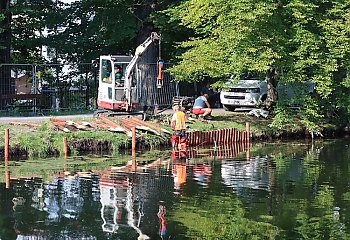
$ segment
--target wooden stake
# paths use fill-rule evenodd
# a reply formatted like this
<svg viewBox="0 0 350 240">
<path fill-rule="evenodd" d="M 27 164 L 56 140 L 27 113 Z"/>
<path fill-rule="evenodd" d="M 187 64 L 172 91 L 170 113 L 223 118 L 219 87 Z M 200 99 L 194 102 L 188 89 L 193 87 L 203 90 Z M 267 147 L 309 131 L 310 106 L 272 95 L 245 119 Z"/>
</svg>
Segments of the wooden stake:
<svg viewBox="0 0 350 240">
<path fill-rule="evenodd" d="M 135 151 L 136 149 L 136 127 L 132 127 L 132 151 Z"/>
<path fill-rule="evenodd" d="M 64 158 L 67 159 L 68 155 L 68 150 L 67 137 L 64 137 L 64 141 L 63 139 L 64 145 L 64 150 L 63 148 L 64 154 Z"/>
<path fill-rule="evenodd" d="M 5 188 L 8 189 L 10 188 L 10 170 L 9 172 L 8 168 L 4 168 L 6 169 L 5 172 Z"/>
<path fill-rule="evenodd" d="M 246 160 L 249 161 L 250 159 L 250 149 L 249 145 L 247 145 L 248 147 L 246 151 Z"/>
<path fill-rule="evenodd" d="M 5 169 L 5 187 L 7 190 L 10 186 L 10 173 L 8 169 L 9 155 L 9 129 L 5 129 L 5 140 L 4 151 Z"/>
<path fill-rule="evenodd" d="M 5 142 L 4 151 L 5 163 L 8 163 L 9 157 L 9 129 L 5 129 Z"/>
<path fill-rule="evenodd" d="M 247 142 L 249 145 L 250 139 L 250 123 L 248 122 L 246 122 L 246 132 Z"/>
<path fill-rule="evenodd" d="M 136 171 L 137 166 L 136 163 L 136 127 L 132 127 L 132 170 L 135 171 Z"/>
</svg>

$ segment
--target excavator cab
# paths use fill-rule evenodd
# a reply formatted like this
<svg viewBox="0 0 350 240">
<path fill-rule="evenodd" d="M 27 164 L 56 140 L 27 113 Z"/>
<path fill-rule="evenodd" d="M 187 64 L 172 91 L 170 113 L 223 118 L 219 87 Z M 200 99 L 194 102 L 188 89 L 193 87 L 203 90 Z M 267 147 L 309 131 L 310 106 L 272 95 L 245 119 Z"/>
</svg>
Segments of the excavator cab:
<svg viewBox="0 0 350 240">
<path fill-rule="evenodd" d="M 129 79 L 125 79 L 125 74 L 126 69 L 132 58 L 131 56 L 117 56 L 108 55 L 104 56 L 100 56 L 99 88 L 98 93 L 98 106 L 103 109 L 107 110 L 116 111 L 131 111 L 137 108 L 138 106 L 136 95 L 135 83 L 133 80 L 132 75 Z M 129 87 L 131 90 L 131 103 L 130 107 L 128 106 L 127 95 L 127 90 Z"/>
<path fill-rule="evenodd" d="M 97 113 L 110 112 L 131 112 L 139 108 L 138 95 L 136 84 L 136 78 L 134 72 L 138 71 L 136 67 L 142 55 L 153 42 L 160 39 L 160 36 L 153 31 L 150 36 L 141 44 L 136 48 L 134 56 L 114 55 L 106 55 L 100 56 L 99 83 L 97 104 L 100 109 Z"/>
</svg>

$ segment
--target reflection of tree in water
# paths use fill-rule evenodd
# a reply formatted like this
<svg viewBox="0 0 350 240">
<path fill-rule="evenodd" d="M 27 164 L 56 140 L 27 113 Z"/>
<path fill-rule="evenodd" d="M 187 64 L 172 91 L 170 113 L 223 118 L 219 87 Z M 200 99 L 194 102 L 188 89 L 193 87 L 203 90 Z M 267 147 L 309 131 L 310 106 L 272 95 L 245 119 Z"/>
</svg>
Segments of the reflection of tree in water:
<svg viewBox="0 0 350 240">
<path fill-rule="evenodd" d="M 128 223 L 128 213 L 126 209 L 126 203 L 129 192 L 130 208 L 129 220 L 144 233 L 152 239 L 159 239 L 162 227 L 166 226 L 166 237 L 171 236 L 175 239 L 326 239 L 350 239 L 348 232 L 349 224 L 347 210 L 350 197 L 348 164 L 349 149 L 347 141 L 343 146 L 334 147 L 333 143 L 324 148 L 311 149 L 304 155 L 292 151 L 278 150 L 279 154 L 268 149 L 271 156 L 268 160 L 251 157 L 249 161 L 218 160 L 211 167 L 212 174 L 207 188 L 202 188 L 196 174 L 201 174 L 207 163 L 193 159 L 188 161 L 185 187 L 181 191 L 181 195 L 174 196 L 174 183 L 171 160 L 162 165 L 162 169 L 142 169 L 142 173 L 121 175 L 112 172 L 107 179 L 116 180 L 125 177 L 130 179 L 121 193 L 115 193 L 122 200 L 114 199 L 118 210 L 115 217 L 119 229 L 113 233 L 103 232 L 102 226 L 104 222 L 101 216 L 101 192 L 99 178 L 93 175 L 88 179 L 72 176 L 55 177 L 51 182 L 43 182 L 39 179 L 35 179 L 11 181 L 11 191 L 7 191 L 8 198 L 0 188 L 0 239 L 28 238 L 57 239 L 77 238 L 96 239 L 116 238 L 125 239 L 136 239 L 139 235 Z M 167 213 L 163 215 L 167 225 L 158 217 L 160 199 L 165 201 Z M 116 189 L 106 188 L 107 192 L 120 191 L 116 184 Z M 113 214 L 106 216 L 113 221 Z M 111 212 L 113 207 L 106 206 Z"/>
<path fill-rule="evenodd" d="M 86 180 L 76 176 L 57 178 L 44 184 L 40 179 L 31 179 L 14 183 L 13 199 L 17 203 L 14 208 L 15 226 L 18 236 L 43 236 L 43 238 L 60 239 L 71 237 L 90 239 L 101 239 L 112 236 L 125 237 L 136 239 L 142 233 L 154 239 L 158 232 L 157 217 L 159 199 L 165 199 L 169 202 L 173 201 L 172 193 L 173 183 L 169 171 L 160 171 L 162 174 L 156 174 L 153 170 L 142 174 L 119 174 L 113 173 L 106 178 L 109 181 L 99 180 L 96 175 Z M 101 184 L 106 184 L 105 188 L 101 188 Z"/>
<path fill-rule="evenodd" d="M 15 229 L 18 235 L 23 237 L 36 236 L 43 236 L 44 239 L 49 238 L 56 239 L 65 238 L 72 234 L 76 237 L 89 239 L 95 235 L 94 232 L 93 222 L 84 221 L 84 215 L 87 209 L 86 205 L 98 209 L 98 198 L 95 191 L 97 179 L 93 177 L 87 180 L 82 179 L 78 177 L 68 176 L 63 178 L 57 177 L 50 182 L 44 183 L 39 179 L 31 179 L 21 180 L 13 184 L 14 196 L 12 200 L 15 220 Z M 84 227 L 82 224 L 84 222 Z"/>
<path fill-rule="evenodd" d="M 168 219 L 168 221 L 176 222 L 179 225 L 186 229 L 185 231 L 185 238 L 192 239 L 275 239 L 278 233 L 278 228 L 268 223 L 257 222 L 244 217 L 245 213 L 241 202 L 236 198 L 229 196 L 225 197 L 212 195 L 209 192 L 208 194 L 195 197 L 182 197 L 181 202 L 177 204 L 175 209 L 173 209 L 173 213 Z"/>
<path fill-rule="evenodd" d="M 16 234 L 14 226 L 15 216 L 14 216 L 12 211 L 13 203 L 12 201 L 13 197 L 13 191 L 3 191 L 1 190 L 6 188 L 4 183 L 0 183 L 0 239 L 16 239 Z"/>
</svg>

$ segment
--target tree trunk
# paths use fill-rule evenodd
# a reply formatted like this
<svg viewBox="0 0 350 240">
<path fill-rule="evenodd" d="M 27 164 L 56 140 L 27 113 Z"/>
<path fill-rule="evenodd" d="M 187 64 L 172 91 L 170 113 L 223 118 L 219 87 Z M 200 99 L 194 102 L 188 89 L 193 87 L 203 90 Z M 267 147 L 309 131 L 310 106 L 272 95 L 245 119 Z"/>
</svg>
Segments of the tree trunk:
<svg viewBox="0 0 350 240">
<path fill-rule="evenodd" d="M 0 23 L 0 29 L 4 30 L 0 35 L 0 64 L 10 63 L 10 55 L 11 37 L 10 22 L 11 24 L 10 4 L 10 0 L 2 0 L 0 3 L 0 11 L 5 17 Z M 13 86 L 11 86 L 11 71 L 9 67 L 3 66 L 0 69 L 0 95 L 13 93 L 14 91 Z M 0 99 L 0 110 L 4 109 L 10 99 Z"/>
<path fill-rule="evenodd" d="M 276 89 L 277 85 L 276 72 L 275 68 L 271 67 L 267 72 L 267 97 L 264 105 L 265 105 L 266 110 L 271 111 L 275 105 L 277 101 L 277 91 Z"/>
<path fill-rule="evenodd" d="M 157 49 L 158 43 L 152 43 L 149 47 L 142 55 L 142 57 L 139 61 L 139 68 L 141 68 L 139 79 L 142 80 L 142 98 L 140 102 L 144 109 L 149 109 L 149 107 L 153 107 L 156 103 L 155 94 L 158 92 L 153 92 L 159 90 L 155 86 L 156 83 L 149 73 L 151 72 L 151 67 L 150 63 L 156 63 L 158 59 Z M 155 31 L 153 23 L 149 19 L 150 14 L 156 10 L 157 5 L 155 0 L 145 0 L 135 6 L 135 14 L 138 19 L 142 21 L 142 27 L 139 32 L 137 36 L 137 45 L 140 44 L 151 35 L 151 33 Z"/>
</svg>

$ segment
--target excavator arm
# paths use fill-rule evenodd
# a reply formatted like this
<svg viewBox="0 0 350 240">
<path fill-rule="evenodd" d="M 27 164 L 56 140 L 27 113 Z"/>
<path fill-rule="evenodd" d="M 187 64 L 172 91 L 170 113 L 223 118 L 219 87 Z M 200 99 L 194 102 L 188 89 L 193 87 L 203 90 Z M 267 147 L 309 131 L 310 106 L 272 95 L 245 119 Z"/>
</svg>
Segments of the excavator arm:
<svg viewBox="0 0 350 240">
<path fill-rule="evenodd" d="M 125 73 L 125 88 L 128 104 L 128 106 L 131 106 L 131 97 L 132 77 L 132 73 L 135 68 L 137 63 L 141 56 L 147 49 L 155 40 L 160 40 L 160 36 L 156 32 L 152 32 L 150 36 L 141 44 L 136 48 L 135 53 L 135 54 L 128 65 L 127 65 Z"/>
</svg>

